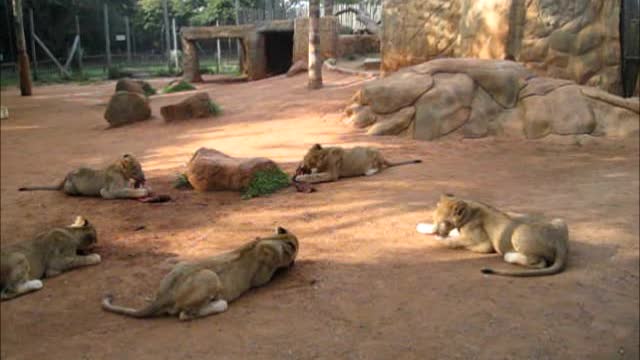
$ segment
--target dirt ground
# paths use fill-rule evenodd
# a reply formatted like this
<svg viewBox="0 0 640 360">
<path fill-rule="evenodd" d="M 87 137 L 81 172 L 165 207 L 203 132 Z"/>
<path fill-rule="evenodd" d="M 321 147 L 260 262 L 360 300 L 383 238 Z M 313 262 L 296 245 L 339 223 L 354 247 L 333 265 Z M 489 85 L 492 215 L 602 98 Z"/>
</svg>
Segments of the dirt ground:
<svg viewBox="0 0 640 360">
<path fill-rule="evenodd" d="M 325 72 L 325 87 L 318 91 L 306 91 L 306 76 L 278 77 L 250 83 L 201 85 L 225 110 L 222 117 L 166 126 L 159 117 L 160 106 L 185 98 L 186 93 L 152 97 L 153 120 L 123 128 L 107 130 L 102 115 L 115 84 L 38 86 L 33 97 L 21 98 L 15 89 L 2 90 L 2 103 L 9 106 L 11 118 L 1 122 L 1 240 L 3 245 L 29 238 L 41 230 L 70 223 L 75 215 L 83 214 L 97 226 L 102 264 L 46 280 L 44 290 L 1 304 L 1 359 L 558 359 L 638 359 L 639 338 L 639 141 L 598 140 L 580 146 L 553 141 L 519 141 L 506 139 L 417 141 L 394 137 L 371 137 L 340 123 L 341 110 L 364 79 Z M 171 317 L 140 321 L 101 311 L 99 301 L 105 293 L 112 292 L 118 304 L 142 306 L 175 261 L 198 258 L 232 249 L 259 235 L 269 234 L 277 223 L 298 235 L 301 245 L 297 265 L 267 286 L 247 293 L 220 315 L 186 323 Z M 557 276 L 523 279 L 484 276 L 479 271 L 483 266 L 506 268 L 500 257 L 447 249 L 414 230 L 417 222 L 429 219 L 436 201 L 443 191 L 484 201 L 506 210 L 566 218 L 571 232 L 570 268 Z M 424 159 L 422 164 L 393 168 L 371 177 L 348 179 L 318 186 L 318 192 L 304 195 L 289 188 L 269 197 L 245 200 L 233 192 L 199 193 L 172 189 L 172 181 L 199 146 L 213 147 L 234 156 L 269 156 L 291 173 L 309 146 L 314 143 L 379 146 L 390 160 Z M 133 201 L 75 198 L 52 192 L 17 192 L 19 185 L 56 183 L 72 168 L 83 165 L 98 166 L 111 161 L 125 151 L 140 157 L 151 187 L 157 192 L 170 194 L 176 201 L 163 204 L 146 204 Z"/>
</svg>

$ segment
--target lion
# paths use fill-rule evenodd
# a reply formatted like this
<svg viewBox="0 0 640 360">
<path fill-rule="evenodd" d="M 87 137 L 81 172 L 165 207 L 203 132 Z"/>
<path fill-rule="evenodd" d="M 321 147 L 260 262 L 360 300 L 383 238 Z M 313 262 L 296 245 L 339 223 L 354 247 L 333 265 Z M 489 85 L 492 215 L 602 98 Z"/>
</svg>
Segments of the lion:
<svg viewBox="0 0 640 360">
<path fill-rule="evenodd" d="M 69 173 L 60 184 L 53 186 L 38 186 L 22 187 L 17 190 L 22 191 L 47 190 L 57 191 L 61 190 L 68 195 L 79 196 L 99 196 L 105 199 L 135 199 L 144 198 L 149 196 L 149 189 L 144 187 L 145 177 L 140 164 L 134 156 L 129 154 L 124 154 L 120 158 L 104 169 L 79 168 Z M 133 187 L 130 186 L 130 180 L 134 181 Z"/>
<path fill-rule="evenodd" d="M 98 264 L 102 261 L 99 254 L 88 254 L 89 250 L 97 243 L 97 235 L 94 226 L 81 216 L 78 216 L 72 225 L 65 227 L 60 227 L 38 234 L 34 239 L 10 245 L 0 250 L 1 263 L 0 268 L 0 297 L 2 301 L 11 299 L 43 288 L 42 278 L 51 278 L 74 268 Z"/>
<path fill-rule="evenodd" d="M 375 174 L 385 168 L 402 165 L 418 163 L 423 162 L 420 160 L 412 160 L 394 163 L 387 161 L 377 149 L 370 147 L 356 147 L 352 148 L 330 147 L 323 147 L 319 144 L 315 144 L 308 151 L 296 172 L 295 181 L 313 183 L 336 181 L 340 178 L 359 176 L 370 176 Z"/>
<path fill-rule="evenodd" d="M 106 295 L 101 303 L 104 310 L 137 318 L 146 318 L 164 315 L 177 315 L 180 320 L 190 320 L 226 311 L 230 303 L 252 288 L 267 284 L 277 270 L 291 267 L 294 263 L 298 250 L 298 241 L 295 235 L 281 227 L 277 227 L 275 235 L 259 238 L 235 250 L 194 262 L 181 262 L 162 280 L 154 300 L 147 306 L 138 310 L 111 304 L 114 296 Z"/>
<path fill-rule="evenodd" d="M 435 234 L 440 241 L 452 248 L 462 248 L 481 253 L 491 253 L 496 252 L 503 255 L 505 262 L 521 265 L 533 269 L 518 271 L 494 270 L 489 268 L 481 269 L 482 273 L 508 276 L 525 277 L 551 275 L 562 271 L 566 268 L 569 248 L 568 242 L 569 234 L 567 224 L 561 219 L 554 219 L 549 222 L 526 215 L 502 212 L 486 204 L 480 202 L 457 199 L 453 194 L 446 194 L 441 196 L 434 214 L 434 224 L 422 223 L 417 225 L 417 231 L 426 234 Z"/>
</svg>

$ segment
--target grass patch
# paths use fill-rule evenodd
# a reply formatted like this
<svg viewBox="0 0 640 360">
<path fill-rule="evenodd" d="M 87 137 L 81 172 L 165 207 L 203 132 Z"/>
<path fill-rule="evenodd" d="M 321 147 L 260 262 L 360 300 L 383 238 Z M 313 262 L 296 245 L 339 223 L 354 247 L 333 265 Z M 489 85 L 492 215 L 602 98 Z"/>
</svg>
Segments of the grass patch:
<svg viewBox="0 0 640 360">
<path fill-rule="evenodd" d="M 242 196 L 242 199 L 249 199 L 260 196 L 268 195 L 288 186 L 290 184 L 288 175 L 279 168 L 275 168 L 271 169 L 256 172 Z"/>
<path fill-rule="evenodd" d="M 173 187 L 177 189 L 191 189 L 193 188 L 189 181 L 185 173 L 178 173 L 174 182 Z"/>
<path fill-rule="evenodd" d="M 185 91 L 195 90 L 196 88 L 192 85 L 186 81 L 180 80 L 180 81 L 172 83 L 167 86 L 163 89 L 163 93 L 173 93 Z"/>
<path fill-rule="evenodd" d="M 150 84 L 145 81 L 142 81 L 141 85 L 146 96 L 149 96 L 157 94 L 157 92 Z"/>
<path fill-rule="evenodd" d="M 222 110 L 220 106 L 212 100 L 209 100 L 209 105 L 208 103 L 209 109 L 209 111 L 211 115 L 216 116 L 220 115 L 222 112 Z"/>
</svg>

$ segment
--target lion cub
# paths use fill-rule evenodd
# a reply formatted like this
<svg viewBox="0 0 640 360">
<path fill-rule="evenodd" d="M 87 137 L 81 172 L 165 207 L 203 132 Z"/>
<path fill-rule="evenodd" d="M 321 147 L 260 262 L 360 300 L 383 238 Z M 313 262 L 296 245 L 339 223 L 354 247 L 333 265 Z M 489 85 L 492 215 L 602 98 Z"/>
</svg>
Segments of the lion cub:
<svg viewBox="0 0 640 360">
<path fill-rule="evenodd" d="M 33 240 L 25 241 L 8 246 L 0 250 L 1 257 L 0 274 L 0 296 L 3 301 L 43 288 L 43 283 L 39 279 L 56 276 L 67 270 L 79 267 L 98 264 L 102 260 L 99 254 L 78 255 L 86 253 L 97 241 L 96 229 L 87 220 L 79 215 L 73 224 L 67 227 L 55 228 L 51 230 L 37 235 Z"/>
<path fill-rule="evenodd" d="M 226 311 L 228 303 L 236 299 L 251 288 L 264 285 L 270 281 L 276 270 L 293 266 L 298 250 L 298 241 L 295 235 L 278 226 L 274 235 L 257 239 L 235 250 L 198 261 L 180 263 L 161 281 L 159 289 L 152 303 L 139 310 L 113 305 L 111 295 L 107 295 L 102 302 L 103 309 L 109 311 L 138 318 L 144 318 L 163 315 L 178 315 L 180 320 L 189 320 Z"/>
<path fill-rule="evenodd" d="M 335 181 L 342 177 L 365 176 L 373 175 L 385 168 L 408 164 L 420 163 L 422 160 L 414 160 L 392 163 L 386 160 L 377 149 L 369 147 L 356 147 L 352 148 L 330 147 L 323 148 L 320 144 L 316 144 L 308 150 L 296 172 L 295 181 L 313 183 Z"/>
<path fill-rule="evenodd" d="M 535 220 L 527 216 L 507 214 L 480 202 L 461 200 L 450 194 L 442 195 L 437 205 L 432 224 L 424 223 L 418 224 L 417 231 L 426 234 L 435 234 L 440 241 L 452 248 L 465 248 L 472 251 L 483 253 L 496 252 L 504 256 L 506 262 L 533 268 L 532 270 L 516 271 L 506 271 L 483 268 L 482 273 L 521 277 L 551 275 L 561 272 L 566 266 L 568 255 L 568 227 L 562 219 L 555 219 L 550 222 Z"/>
<path fill-rule="evenodd" d="M 19 188 L 19 191 L 48 190 L 63 190 L 67 195 L 84 196 L 99 196 L 105 199 L 128 198 L 141 198 L 149 196 L 149 190 L 141 187 L 145 184 L 145 177 L 140 164 L 134 156 L 129 154 L 125 154 L 104 169 L 79 168 L 69 173 L 60 184 L 52 186 L 35 186 Z M 130 179 L 134 181 L 133 189 L 129 184 Z"/>
</svg>

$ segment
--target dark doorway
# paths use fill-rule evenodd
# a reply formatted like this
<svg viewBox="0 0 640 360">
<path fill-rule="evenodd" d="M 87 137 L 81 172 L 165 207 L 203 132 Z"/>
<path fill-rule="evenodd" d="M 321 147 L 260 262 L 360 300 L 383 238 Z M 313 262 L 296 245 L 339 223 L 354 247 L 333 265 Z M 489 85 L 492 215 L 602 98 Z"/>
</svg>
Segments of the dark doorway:
<svg viewBox="0 0 640 360">
<path fill-rule="evenodd" d="M 265 40 L 265 45 L 267 65 L 267 75 L 276 75 L 286 73 L 292 64 L 293 46 L 293 31 L 284 31 L 280 32 L 264 32 Z"/>
<path fill-rule="evenodd" d="M 622 64 L 621 68 L 622 72 L 623 93 L 625 97 L 629 97 L 633 95 L 637 83 L 640 70 L 640 0 L 623 0 L 621 4 L 620 29 Z"/>
</svg>

